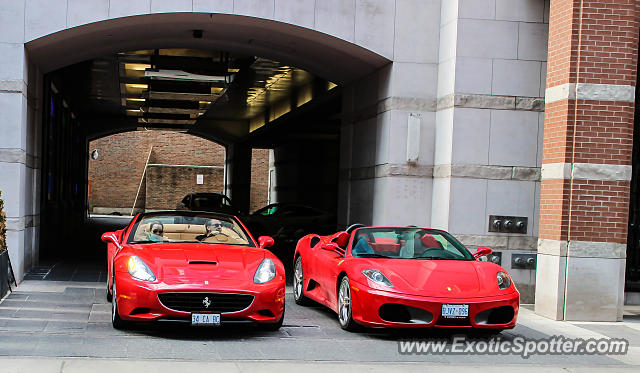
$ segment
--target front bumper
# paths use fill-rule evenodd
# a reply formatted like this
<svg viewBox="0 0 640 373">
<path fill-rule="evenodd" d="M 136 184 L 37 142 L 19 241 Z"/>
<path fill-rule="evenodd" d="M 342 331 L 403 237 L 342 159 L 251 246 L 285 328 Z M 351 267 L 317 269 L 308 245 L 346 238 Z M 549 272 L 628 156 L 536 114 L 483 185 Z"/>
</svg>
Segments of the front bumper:
<svg viewBox="0 0 640 373">
<path fill-rule="evenodd" d="M 248 289 L 242 289 L 227 286 L 223 287 L 190 285 L 169 285 L 162 283 L 150 283 L 133 279 L 126 273 L 117 273 L 117 301 L 118 310 L 121 319 L 128 321 L 191 321 L 191 312 L 185 312 L 167 308 L 160 300 L 157 294 L 164 293 L 228 293 L 253 295 L 253 302 L 247 308 L 234 312 L 221 312 L 221 323 L 240 322 L 244 321 L 260 323 L 276 323 L 283 317 L 285 301 L 285 285 L 284 276 L 280 276 L 266 284 L 256 284 Z M 204 309 L 201 313 L 208 312 Z"/>
<path fill-rule="evenodd" d="M 472 328 L 487 329 L 510 329 L 516 326 L 516 321 L 519 308 L 519 293 L 515 291 L 511 293 L 489 297 L 469 298 L 448 298 L 416 296 L 378 290 L 354 281 L 351 285 L 352 309 L 352 317 L 357 323 L 370 327 L 386 327 L 409 328 L 440 327 Z M 468 304 L 468 318 L 450 319 L 441 316 L 442 304 Z M 419 316 L 406 321 L 391 321 L 403 312 L 403 308 Z M 506 311 L 506 318 L 486 316 L 499 310 L 504 317 Z"/>
</svg>

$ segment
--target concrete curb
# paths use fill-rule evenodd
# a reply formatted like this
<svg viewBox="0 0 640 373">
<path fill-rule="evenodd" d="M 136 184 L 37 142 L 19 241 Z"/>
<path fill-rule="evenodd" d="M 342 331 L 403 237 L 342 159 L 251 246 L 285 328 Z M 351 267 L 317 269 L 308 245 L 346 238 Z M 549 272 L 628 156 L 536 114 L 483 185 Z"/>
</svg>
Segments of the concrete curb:
<svg viewBox="0 0 640 373">
<path fill-rule="evenodd" d="M 200 361 L 151 360 L 136 360 L 73 358 L 0 358 L 0 372 L 5 373 L 23 372 L 56 373 L 73 373 L 78 372 L 109 373 L 116 372 L 120 373 L 133 372 L 151 373 L 172 372 L 205 372 L 209 371 L 222 372 L 247 372 L 278 373 L 295 370 L 313 373 L 323 373 L 329 371 L 333 373 L 365 371 L 374 373 L 413 372 L 434 372 L 443 373 L 465 371 L 471 370 L 478 373 L 498 371 L 502 368 L 522 372 L 593 372 L 597 371 L 626 372 L 635 371 L 637 367 L 604 366 L 592 367 L 527 366 L 521 365 L 487 365 L 483 366 L 413 363 L 354 363 L 315 361 L 221 361 L 214 362 Z"/>
</svg>

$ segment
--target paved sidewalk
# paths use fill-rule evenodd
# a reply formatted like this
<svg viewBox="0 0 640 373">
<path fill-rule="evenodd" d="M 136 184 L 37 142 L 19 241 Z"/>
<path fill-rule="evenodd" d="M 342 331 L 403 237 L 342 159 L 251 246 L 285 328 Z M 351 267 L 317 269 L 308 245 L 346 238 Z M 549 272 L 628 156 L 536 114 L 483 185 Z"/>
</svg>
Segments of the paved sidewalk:
<svg viewBox="0 0 640 373">
<path fill-rule="evenodd" d="M 525 373 L 530 372 L 559 373 L 595 373 L 603 371 L 627 373 L 637 371 L 637 367 L 569 367 L 565 368 L 544 365 L 532 366 L 488 364 L 482 365 L 465 365 L 421 363 L 359 363 L 329 362 L 269 361 L 247 361 L 243 362 L 235 361 L 209 362 L 179 362 L 171 360 L 134 360 L 70 358 L 60 359 L 41 358 L 23 359 L 0 358 L 0 372 L 5 373 L 31 372 L 46 373 L 111 373 L 115 372 L 122 373 L 165 373 L 187 372 L 276 373 L 290 372 L 319 373 L 350 373 L 366 371 L 372 373 L 393 373 L 397 372 L 420 373 L 430 372 L 439 373 L 454 373 L 472 371 L 476 373 L 494 373 L 503 369 Z"/>
<path fill-rule="evenodd" d="M 578 372 L 594 369 L 638 369 L 640 365 L 640 307 L 627 307 L 624 322 L 614 323 L 560 322 L 548 320 L 533 313 L 531 305 L 521 307 L 518 327 L 502 332 L 500 338 L 508 341 L 518 337 L 539 339 L 559 335 L 569 338 L 625 338 L 631 343 L 628 353 L 622 356 L 584 355 L 535 355 L 525 359 L 517 355 L 457 355 L 435 354 L 401 355 L 398 351 L 399 341 L 449 339 L 462 332 L 445 329 L 432 330 L 367 330 L 356 333 L 345 332 L 339 328 L 336 315 L 321 306 L 303 307 L 294 304 L 291 292 L 288 288 L 286 318 L 283 328 L 275 333 L 244 326 L 211 329 L 167 324 L 137 326 L 125 331 L 114 330 L 110 323 L 110 305 L 105 298 L 105 282 L 39 281 L 25 280 L 17 290 L 0 302 L 0 372 L 31 371 L 47 372 L 104 371 L 174 371 L 222 369 L 226 371 L 255 371 L 259 366 L 262 372 L 282 371 L 284 363 L 300 369 L 337 372 L 349 370 L 392 371 L 399 367 L 404 371 L 454 371 L 460 368 L 483 371 L 500 367 L 530 370 L 558 371 L 564 368 Z M 473 338 L 478 337 L 462 330 Z"/>
</svg>

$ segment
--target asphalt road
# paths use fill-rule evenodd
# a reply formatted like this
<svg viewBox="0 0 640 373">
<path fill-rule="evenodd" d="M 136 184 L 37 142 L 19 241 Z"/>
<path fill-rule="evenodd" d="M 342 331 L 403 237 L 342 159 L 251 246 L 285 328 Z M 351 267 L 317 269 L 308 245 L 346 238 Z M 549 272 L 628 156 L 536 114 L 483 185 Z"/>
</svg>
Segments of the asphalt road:
<svg viewBox="0 0 640 373">
<path fill-rule="evenodd" d="M 322 306 L 302 307 L 294 304 L 290 288 L 287 297 L 285 325 L 278 331 L 269 332 L 250 326 L 237 325 L 218 328 L 202 328 L 167 323 L 135 326 L 125 331 L 113 330 L 110 321 L 110 305 L 104 297 L 104 282 L 44 281 L 26 280 L 12 293 L 0 303 L 0 357 L 76 357 L 134 359 L 158 359 L 184 361 L 265 361 L 386 362 L 390 363 L 419 362 L 489 366 L 496 363 L 535 366 L 539 365 L 563 367 L 613 366 L 626 367 L 640 363 L 640 330 L 637 318 L 632 319 L 633 324 L 612 326 L 596 324 L 589 325 L 593 330 L 571 324 L 548 321 L 539 317 L 526 308 L 521 311 L 520 324 L 513 330 L 502 332 L 501 338 L 512 339 L 517 336 L 540 338 L 554 334 L 575 335 L 607 335 L 618 333 L 626 334 L 634 347 L 630 355 L 621 359 L 607 356 L 533 356 L 525 360 L 519 356 L 467 355 L 401 355 L 398 350 L 398 341 L 410 339 L 449 339 L 462 332 L 449 330 L 366 330 L 355 334 L 341 330 L 335 314 Z M 463 330 L 463 335 L 479 338 Z"/>
</svg>

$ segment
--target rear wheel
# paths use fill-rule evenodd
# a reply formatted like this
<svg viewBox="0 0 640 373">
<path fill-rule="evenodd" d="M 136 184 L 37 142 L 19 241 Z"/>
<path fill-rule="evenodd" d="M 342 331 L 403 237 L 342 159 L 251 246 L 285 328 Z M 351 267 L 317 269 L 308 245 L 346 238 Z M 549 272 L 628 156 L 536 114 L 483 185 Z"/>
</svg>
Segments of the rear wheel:
<svg viewBox="0 0 640 373">
<path fill-rule="evenodd" d="M 305 305 L 309 304 L 309 300 L 304 294 L 304 277 L 303 273 L 301 257 L 299 255 L 296 259 L 294 266 L 294 288 L 293 286 L 294 294 L 294 300 L 296 304 L 301 305 Z"/>
<path fill-rule="evenodd" d="M 349 280 L 347 276 L 344 276 L 341 281 L 338 294 L 338 315 L 340 324 L 343 330 L 354 331 L 357 327 L 357 325 L 353 319 L 352 314 L 352 301 L 350 289 Z"/>
<path fill-rule="evenodd" d="M 115 277 L 113 279 L 112 294 L 113 298 L 112 299 L 112 308 L 111 306 L 112 314 L 112 324 L 115 329 L 122 329 L 126 326 L 126 322 L 120 318 L 118 309 L 117 304 L 117 291 Z"/>
</svg>

